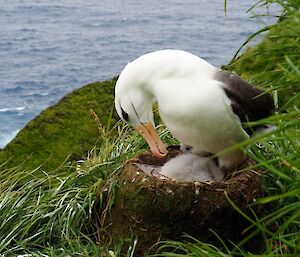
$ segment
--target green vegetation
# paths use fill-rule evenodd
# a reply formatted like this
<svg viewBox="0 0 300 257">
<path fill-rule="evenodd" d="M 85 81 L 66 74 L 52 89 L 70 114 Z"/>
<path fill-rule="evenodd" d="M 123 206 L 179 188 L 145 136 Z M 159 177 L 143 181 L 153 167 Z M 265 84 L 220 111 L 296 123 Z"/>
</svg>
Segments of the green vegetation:
<svg viewBox="0 0 300 257">
<path fill-rule="evenodd" d="M 119 131 L 118 144 L 108 136 L 110 132 L 102 131 L 101 138 L 101 152 L 97 156 L 97 163 L 93 154 L 82 164 L 75 164 L 69 167 L 64 166 L 54 171 L 56 175 L 47 173 L 38 168 L 31 171 L 23 170 L 23 166 L 2 170 L 0 178 L 1 183 L 0 206 L 1 213 L 0 218 L 0 252 L 6 256 L 14 256 L 18 253 L 35 253 L 37 257 L 46 254 L 50 256 L 66 256 L 70 254 L 74 257 L 78 251 L 78 256 L 98 256 L 102 252 L 107 252 L 95 244 L 97 236 L 91 236 L 92 224 L 92 209 L 96 201 L 95 194 L 107 187 L 108 193 L 108 198 L 113 194 L 115 182 L 113 175 L 119 168 L 124 159 L 129 157 L 127 153 L 130 142 L 125 142 L 128 134 L 126 128 Z"/>
<path fill-rule="evenodd" d="M 30 122 L 6 148 L 0 152 L 0 255 L 8 256 L 29 253 L 33 256 L 120 256 L 121 249 L 126 256 L 134 256 L 135 241 L 130 242 L 130 249 L 120 245 L 108 250 L 98 245 L 105 234 L 105 229 L 94 232 L 92 209 L 96 205 L 100 215 L 107 215 L 113 204 L 115 190 L 118 185 L 117 174 L 121 169 L 123 162 L 148 146 L 134 131 L 121 124 L 116 123 L 112 109 L 114 80 L 105 82 L 88 85 L 63 98 L 57 105 L 46 110 L 34 120 Z M 264 168 L 269 171 L 263 176 L 265 197 L 256 201 L 266 210 L 265 215 L 258 217 L 255 213 L 251 215 L 243 213 L 231 202 L 241 218 L 249 220 L 252 224 L 249 228 L 250 234 L 236 245 L 231 244 L 221 235 L 216 235 L 223 247 L 218 247 L 186 237 L 180 242 L 171 241 L 159 243 L 158 256 L 180 257 L 187 256 L 300 256 L 300 138 L 299 134 L 300 122 L 299 117 L 300 89 L 300 4 L 299 0 L 267 0 L 259 3 L 264 4 L 279 4 L 283 7 L 284 13 L 277 23 L 269 27 L 269 31 L 264 40 L 256 46 L 247 49 L 240 57 L 234 58 L 227 68 L 235 71 L 254 84 L 273 92 L 277 107 L 276 113 L 272 117 L 258 122 L 277 125 L 277 130 L 250 140 L 244 143 L 249 145 L 249 155 L 257 162 L 256 166 Z M 243 247 L 245 243 L 259 233 L 264 237 L 261 243 L 265 250 L 261 253 L 249 253 Z M 164 141 L 172 141 L 164 129 L 160 134 Z M 90 113 L 90 108 L 95 111 L 104 127 Z M 71 155 L 70 161 L 63 163 Z M 77 161 L 85 157 L 84 161 Z"/>
</svg>

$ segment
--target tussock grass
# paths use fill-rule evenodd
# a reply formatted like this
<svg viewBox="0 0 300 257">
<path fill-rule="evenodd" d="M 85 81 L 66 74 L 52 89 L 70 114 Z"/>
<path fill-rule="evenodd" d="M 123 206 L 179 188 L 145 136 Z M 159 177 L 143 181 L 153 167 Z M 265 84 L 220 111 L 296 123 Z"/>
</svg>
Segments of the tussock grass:
<svg viewBox="0 0 300 257">
<path fill-rule="evenodd" d="M 86 160 L 79 161 L 71 166 L 63 166 L 54 172 L 47 173 L 42 166 L 32 170 L 26 170 L 23 165 L 1 171 L 0 177 L 0 253 L 6 256 L 21 253 L 32 252 L 44 253 L 50 256 L 65 256 L 70 253 L 80 252 L 79 256 L 98 256 L 102 250 L 95 244 L 96 240 L 91 239 L 95 236 L 90 234 L 92 209 L 96 200 L 96 194 L 109 187 L 109 195 L 114 194 L 113 176 L 120 168 L 124 160 L 131 154 L 131 149 L 140 145 L 133 146 L 133 139 L 129 137 L 127 126 L 117 126 L 119 135 L 116 141 L 115 136 L 109 136 L 114 132 L 101 129 L 101 148 L 92 150 Z"/>
</svg>

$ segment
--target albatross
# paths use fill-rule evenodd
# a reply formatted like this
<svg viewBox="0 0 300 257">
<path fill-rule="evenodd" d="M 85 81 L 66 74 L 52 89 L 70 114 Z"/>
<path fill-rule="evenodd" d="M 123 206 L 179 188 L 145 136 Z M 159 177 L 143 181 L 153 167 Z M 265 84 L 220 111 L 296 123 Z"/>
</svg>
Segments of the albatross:
<svg viewBox="0 0 300 257">
<path fill-rule="evenodd" d="M 174 137 L 184 146 L 190 149 L 192 153 L 204 156 L 214 155 L 249 138 L 252 134 L 255 128 L 243 128 L 243 123 L 247 121 L 255 121 L 271 115 L 274 105 L 271 95 L 253 86 L 234 73 L 222 70 L 213 66 L 201 58 L 191 53 L 179 50 L 162 50 L 145 54 L 127 64 L 121 73 L 116 83 L 115 92 L 115 109 L 122 120 L 135 127 L 140 134 L 145 138 L 154 156 L 161 159 L 169 152 L 156 132 L 153 114 L 153 104 L 157 101 L 159 114 L 164 124 Z M 234 169 L 245 160 L 245 149 L 236 149 L 218 157 L 217 162 L 218 166 L 224 170 Z"/>
</svg>

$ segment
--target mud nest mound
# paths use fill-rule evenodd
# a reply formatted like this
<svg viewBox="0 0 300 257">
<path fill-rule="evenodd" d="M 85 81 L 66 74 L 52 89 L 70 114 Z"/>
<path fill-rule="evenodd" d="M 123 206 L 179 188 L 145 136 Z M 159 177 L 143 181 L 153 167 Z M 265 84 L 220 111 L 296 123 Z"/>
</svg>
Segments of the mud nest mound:
<svg viewBox="0 0 300 257">
<path fill-rule="evenodd" d="M 123 169 L 118 178 L 118 185 L 112 207 L 109 211 L 105 210 L 95 210 L 100 218 L 97 225 L 106 231 L 100 239 L 101 244 L 117 244 L 127 238 L 138 238 L 137 250 L 138 254 L 145 251 L 159 241 L 168 239 L 177 240 L 182 240 L 182 235 L 186 233 L 206 242 L 214 243 L 218 240 L 211 230 L 218 234 L 224 240 L 239 241 L 245 236 L 244 231 L 250 224 L 229 204 L 228 198 L 243 211 L 247 212 L 247 206 L 261 196 L 261 185 L 260 172 L 251 170 L 231 172 L 223 181 L 201 182 L 178 182 L 164 177 L 150 176 L 141 171 L 135 164 L 140 163 L 154 165 L 162 165 L 181 152 L 172 148 L 166 158 L 158 160 L 149 152 L 145 152 L 126 162 Z M 239 169 L 253 164 L 253 160 L 247 160 Z M 102 211 L 106 211 L 104 216 Z"/>
</svg>

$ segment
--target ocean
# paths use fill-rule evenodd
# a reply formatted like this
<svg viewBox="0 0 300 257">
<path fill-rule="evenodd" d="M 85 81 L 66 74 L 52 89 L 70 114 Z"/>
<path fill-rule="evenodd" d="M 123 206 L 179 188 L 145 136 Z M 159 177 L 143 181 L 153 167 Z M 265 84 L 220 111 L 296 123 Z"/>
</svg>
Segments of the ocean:
<svg viewBox="0 0 300 257">
<path fill-rule="evenodd" d="M 246 11 L 258 1 L 245 1 L 241 0 L 227 1 L 227 13 L 224 12 L 224 1 L 216 0 L 151 0 L 147 1 L 129 0 L 50 0 L 0 0 L 0 148 L 4 147 L 26 124 L 44 109 L 54 104 L 67 93 L 87 83 L 109 79 L 118 74 L 129 61 L 147 52 L 169 48 L 189 51 L 201 57 L 216 66 L 227 64 L 239 47 L 246 39 L 250 35 L 267 24 L 274 22 L 274 18 L 250 18 L 255 13 Z"/>
</svg>

